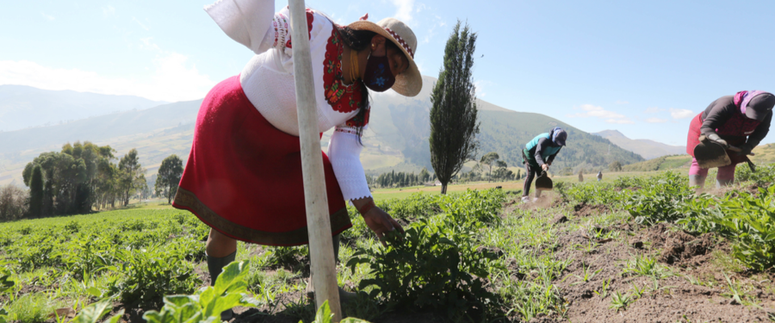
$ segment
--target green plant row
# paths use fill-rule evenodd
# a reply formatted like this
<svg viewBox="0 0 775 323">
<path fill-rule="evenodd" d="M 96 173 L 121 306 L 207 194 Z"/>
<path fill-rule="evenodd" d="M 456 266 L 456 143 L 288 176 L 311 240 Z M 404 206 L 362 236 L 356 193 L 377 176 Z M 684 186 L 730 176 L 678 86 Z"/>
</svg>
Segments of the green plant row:
<svg viewBox="0 0 775 323">
<path fill-rule="evenodd" d="M 353 272 L 358 264 L 370 264 L 374 278 L 361 280 L 359 289 L 372 288 L 369 297 L 382 299 L 385 303 L 400 308 L 406 308 L 443 310 L 450 319 L 461 319 L 479 321 L 491 315 L 490 311 L 497 308 L 498 297 L 485 288 L 493 262 L 498 258 L 496 254 L 478 247 L 483 244 L 478 238 L 478 231 L 500 222 L 499 212 L 506 195 L 500 190 L 475 191 L 469 190 L 463 194 L 436 197 L 432 204 L 438 206 L 443 213 L 419 219 L 411 223 L 403 236 L 396 234 L 390 237 L 390 246 L 386 248 L 360 248 L 347 264 Z"/>
<path fill-rule="evenodd" d="M 30 282 L 53 289 L 64 284 L 76 285 L 79 294 L 65 297 L 76 297 L 76 304 L 120 301 L 127 308 L 162 309 L 166 307 L 171 312 L 182 313 L 185 302 L 203 299 L 202 292 L 193 293 L 201 283 L 192 267 L 204 258 L 204 242 L 209 228 L 186 212 L 171 209 L 114 211 L 100 214 L 13 222 L 0 225 L 0 269 L 0 293 L 9 295 L 8 320 L 20 320 L 22 315 L 14 309 L 25 306 L 22 300 L 34 295 L 19 295 L 22 285 Z M 497 297 L 485 288 L 496 257 L 493 253 L 482 249 L 481 232 L 491 226 L 498 225 L 505 194 L 502 190 L 456 192 L 445 196 L 416 194 L 406 199 L 380 202 L 379 206 L 407 223 L 404 243 L 385 248 L 362 243 L 355 261 L 366 265 L 368 276 L 356 282 L 373 293 L 382 308 L 393 308 L 409 299 L 421 300 L 408 305 L 415 308 L 444 309 L 452 317 L 482 316 L 487 305 L 497 301 Z M 307 255 L 304 247 L 270 248 L 261 259 L 261 268 L 283 266 Z M 347 230 L 342 236 L 344 240 L 367 241 L 372 235 L 361 219 L 355 219 L 353 230 Z M 41 316 L 31 316 L 22 320 L 41 323 L 46 318 Z M 401 270 L 390 270 L 395 265 L 390 261 L 402 263 Z M 265 292 L 261 287 L 250 286 L 250 291 Z M 396 281 L 410 284 L 402 290 Z M 72 298 L 62 305 L 73 307 Z M 92 317 L 103 310 L 94 308 Z M 251 284 L 260 284 L 251 276 Z M 351 216 L 360 217 L 352 209 Z M 190 295 L 185 298 L 171 295 Z M 7 317 L 0 311 L 0 319 Z"/>
<path fill-rule="evenodd" d="M 733 243 L 733 255 L 748 267 L 759 271 L 770 270 L 775 266 L 775 188 L 772 184 L 775 179 L 775 165 L 767 165 L 758 168 L 756 172 L 752 172 L 748 167 L 737 167 L 736 178 L 739 184 L 758 186 L 755 195 L 739 186 L 733 188 L 720 196 L 708 194 L 696 194 L 693 188 L 688 187 L 688 181 L 685 175 L 675 172 L 666 172 L 650 177 L 621 177 L 611 184 L 601 183 L 569 184 L 558 185 L 557 191 L 565 202 L 572 203 L 603 204 L 616 209 L 625 209 L 638 223 L 652 225 L 663 222 L 676 224 L 688 232 L 697 234 L 713 232 L 730 239 Z"/>
<path fill-rule="evenodd" d="M 206 226 L 194 217 L 177 210 L 135 210 L 120 212 L 109 212 L 113 217 L 95 215 L 37 220 L 26 220 L 0 225 L 0 244 L 2 248 L 2 270 L 13 275 L 34 275 L 37 284 L 45 286 L 57 286 L 73 281 L 84 285 L 83 289 L 91 299 L 111 298 L 121 301 L 125 306 L 154 308 L 162 305 L 164 295 L 193 292 L 201 282 L 195 274 L 191 261 L 198 261 L 204 258 L 204 246 L 202 241 L 207 232 Z M 0 291 L 16 295 L 22 286 L 17 284 Z M 98 277 L 104 277 L 103 283 L 98 286 L 84 286 L 92 283 Z M 10 278 L 0 277 L 0 283 L 7 282 Z"/>
</svg>

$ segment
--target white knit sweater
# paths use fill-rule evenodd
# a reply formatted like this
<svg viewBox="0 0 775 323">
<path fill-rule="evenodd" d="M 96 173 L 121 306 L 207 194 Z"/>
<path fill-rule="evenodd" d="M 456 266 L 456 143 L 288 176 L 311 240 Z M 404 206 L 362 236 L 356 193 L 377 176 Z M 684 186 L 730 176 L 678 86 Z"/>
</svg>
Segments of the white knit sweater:
<svg viewBox="0 0 775 323">
<path fill-rule="evenodd" d="M 290 15 L 287 7 L 274 14 L 274 0 L 220 0 L 204 8 L 225 33 L 257 54 L 253 57 L 240 74 L 240 83 L 248 99 L 265 118 L 274 126 L 285 133 L 298 136 L 299 132 L 297 118 L 292 50 L 288 45 L 290 38 Z M 322 133 L 333 127 L 337 127 L 329 142 L 328 155 L 345 199 L 352 200 L 371 196 L 359 157 L 362 148 L 354 128 L 346 123 L 358 114 L 358 109 L 335 109 L 327 98 L 324 77 L 326 73 L 326 51 L 332 36 L 334 25 L 326 16 L 308 9 L 307 16 L 313 18 L 309 32 L 318 121 L 318 131 Z M 341 62 L 336 62 L 338 71 L 341 71 Z"/>
</svg>

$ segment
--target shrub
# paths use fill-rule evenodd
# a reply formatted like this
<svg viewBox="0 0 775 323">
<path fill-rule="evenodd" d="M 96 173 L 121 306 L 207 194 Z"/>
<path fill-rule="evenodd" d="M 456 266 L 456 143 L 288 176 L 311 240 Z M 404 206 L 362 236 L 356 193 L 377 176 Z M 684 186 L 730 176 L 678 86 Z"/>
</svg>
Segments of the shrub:
<svg viewBox="0 0 775 323">
<path fill-rule="evenodd" d="M 20 219 L 27 213 L 28 207 L 27 203 L 28 193 L 22 189 L 10 184 L 0 188 L 0 221 L 11 221 Z"/>
<path fill-rule="evenodd" d="M 148 250 L 139 250 L 123 251 L 120 257 L 123 258 L 124 263 L 121 272 L 126 273 L 126 278 L 118 281 L 115 285 L 110 287 L 111 292 L 118 295 L 123 303 L 129 307 L 136 306 L 158 308 L 162 305 L 164 295 L 192 293 L 201 282 L 195 274 L 191 263 L 182 260 L 182 255 L 167 252 L 164 248 L 155 247 Z"/>
<path fill-rule="evenodd" d="M 438 197 L 437 204 L 445 213 L 416 221 L 411 224 L 402 238 L 395 232 L 389 238 L 390 244 L 389 248 L 359 248 L 347 264 L 353 272 L 358 264 L 369 263 L 375 278 L 362 280 L 358 288 L 363 289 L 372 286 L 371 298 L 381 296 L 386 303 L 413 308 L 429 308 L 446 311 L 449 318 L 454 320 L 462 318 L 481 320 L 486 318 L 497 308 L 498 297 L 483 286 L 489 277 L 488 269 L 497 257 L 494 253 L 487 250 L 479 250 L 476 235 L 479 229 L 500 221 L 499 212 L 506 195 L 501 190 L 469 191 L 464 193 Z"/>
</svg>

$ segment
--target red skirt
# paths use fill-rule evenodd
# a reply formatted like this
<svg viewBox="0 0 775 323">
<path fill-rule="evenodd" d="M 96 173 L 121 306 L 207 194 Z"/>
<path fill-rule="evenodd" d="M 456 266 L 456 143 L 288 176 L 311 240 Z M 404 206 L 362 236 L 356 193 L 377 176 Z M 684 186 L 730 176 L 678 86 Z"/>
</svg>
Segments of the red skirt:
<svg viewBox="0 0 775 323">
<path fill-rule="evenodd" d="M 694 157 L 694 149 L 699 143 L 699 138 L 701 134 L 701 128 L 703 121 L 701 117 L 702 113 L 701 111 L 698 115 L 693 118 L 690 124 L 689 133 L 688 133 L 686 150 L 688 154 Z M 737 152 L 726 150 L 727 154 L 729 157 L 733 165 L 746 161 L 746 157 L 738 155 Z M 745 137 L 743 137 L 742 141 L 738 139 L 739 140 L 727 140 L 728 145 L 737 146 L 741 145 L 745 143 Z"/>
<path fill-rule="evenodd" d="M 210 227 L 232 238 L 259 244 L 284 246 L 306 244 L 308 240 L 301 162 L 299 137 L 287 134 L 272 126 L 247 99 L 239 82 L 239 77 L 235 76 L 221 82 L 210 91 L 203 101 L 198 114 L 191 151 L 173 205 L 177 208 L 189 210 Z M 346 208 L 344 199 L 327 156 L 322 151 L 332 235 L 336 235 L 352 226 Z"/>
</svg>

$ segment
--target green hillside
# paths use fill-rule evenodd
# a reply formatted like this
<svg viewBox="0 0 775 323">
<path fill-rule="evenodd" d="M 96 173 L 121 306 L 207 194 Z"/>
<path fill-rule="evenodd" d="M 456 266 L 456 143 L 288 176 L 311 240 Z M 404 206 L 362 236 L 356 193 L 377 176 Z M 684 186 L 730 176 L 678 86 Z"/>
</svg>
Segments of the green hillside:
<svg viewBox="0 0 775 323">
<path fill-rule="evenodd" d="M 759 146 L 754 149 L 753 152 L 755 155 L 750 157 L 751 161 L 757 164 L 770 164 L 775 163 L 775 144 L 767 144 L 765 145 Z"/>
<path fill-rule="evenodd" d="M 33 128 L 0 133 L 0 186 L 12 182 L 21 184 L 21 172 L 25 165 L 42 152 L 59 151 L 66 142 L 89 141 L 99 145 L 109 145 L 117 150 L 117 156 L 121 156 L 134 147 L 138 150 L 141 164 L 148 170 L 148 176 L 152 176 L 163 159 L 173 153 L 186 161 L 193 137 L 193 125 L 201 100 L 167 104 L 139 111 L 129 111 L 85 119 L 54 126 Z M 643 161 L 642 157 L 613 145 L 606 139 L 589 134 L 545 115 L 511 111 L 480 100 L 478 104 L 480 124 L 478 157 L 495 150 L 510 167 L 521 167 L 521 147 L 539 133 L 547 132 L 554 126 L 564 127 L 569 133 L 568 144 L 558 156 L 553 166 L 554 171 L 604 168 L 615 160 L 627 164 Z M 428 139 L 430 134 L 429 113 L 431 105 L 430 91 L 436 79 L 425 77 L 423 89 L 417 97 L 409 98 L 392 93 L 372 93 L 372 110 L 369 127 L 363 136 L 364 149 L 360 157 L 367 173 L 376 174 L 391 171 L 417 172 L 424 167 L 431 171 Z M 330 131 L 323 136 L 321 146 L 326 150 L 330 136 Z"/>
<path fill-rule="evenodd" d="M 622 171 L 647 171 L 666 170 L 680 168 L 688 168 L 693 158 L 687 154 L 677 155 L 663 156 L 641 162 L 623 166 Z"/>
<path fill-rule="evenodd" d="M 522 158 L 521 151 L 525 144 L 541 133 L 548 132 L 555 126 L 563 127 L 568 133 L 567 146 L 561 150 L 552 166 L 555 171 L 570 168 L 575 172 L 579 169 L 594 169 L 605 167 L 612 162 L 617 160 L 624 164 L 628 164 L 643 161 L 642 157 L 632 152 L 624 150 L 610 143 L 607 139 L 584 132 L 550 117 L 541 114 L 516 112 L 506 110 L 502 111 L 482 110 L 479 115 L 482 123 L 480 137 L 481 147 L 479 155 L 492 151 L 498 152 L 501 158 L 506 161 L 509 166 L 521 165 Z"/>
</svg>

